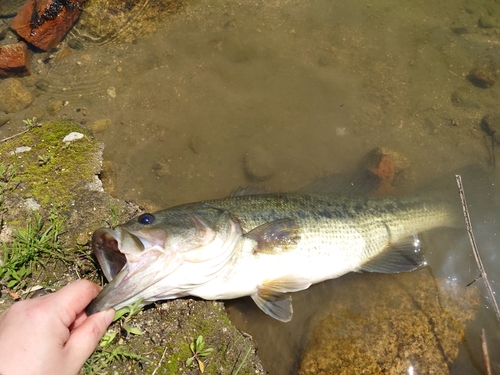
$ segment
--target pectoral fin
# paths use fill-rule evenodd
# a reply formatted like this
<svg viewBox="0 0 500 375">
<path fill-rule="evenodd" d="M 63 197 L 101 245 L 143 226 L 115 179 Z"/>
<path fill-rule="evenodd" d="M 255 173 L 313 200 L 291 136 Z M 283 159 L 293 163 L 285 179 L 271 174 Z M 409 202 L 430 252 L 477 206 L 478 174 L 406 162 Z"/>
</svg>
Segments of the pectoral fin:
<svg viewBox="0 0 500 375">
<path fill-rule="evenodd" d="M 290 295 L 268 291 L 259 290 L 257 294 L 252 295 L 251 297 L 259 308 L 265 313 L 270 316 L 280 321 L 284 322 L 288 322 L 292 319 L 293 311 L 291 297 Z"/>
<path fill-rule="evenodd" d="M 299 227 L 295 220 L 288 218 L 283 218 L 272 221 L 257 227 L 246 234 L 246 237 L 256 241 L 256 245 L 254 252 L 266 253 L 270 254 L 280 252 L 289 251 L 294 249 L 300 239 Z"/>
<path fill-rule="evenodd" d="M 379 255 L 361 266 L 359 270 L 362 271 L 384 273 L 392 273 L 409 272 L 426 265 L 421 242 L 416 234 L 395 244 L 389 246 Z"/>
<path fill-rule="evenodd" d="M 259 286 L 257 293 L 251 296 L 254 301 L 261 310 L 270 316 L 280 321 L 287 322 L 291 320 L 293 312 L 291 296 L 285 293 L 307 289 L 312 284 L 309 280 L 297 275 L 289 275 L 279 278 L 266 281 Z"/>
</svg>

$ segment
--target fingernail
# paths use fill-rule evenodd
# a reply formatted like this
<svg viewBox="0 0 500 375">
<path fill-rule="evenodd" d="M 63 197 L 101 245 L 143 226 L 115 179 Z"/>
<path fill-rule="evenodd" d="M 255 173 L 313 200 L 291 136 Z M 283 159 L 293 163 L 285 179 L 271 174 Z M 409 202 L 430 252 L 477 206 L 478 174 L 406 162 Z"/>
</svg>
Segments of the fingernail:
<svg viewBox="0 0 500 375">
<path fill-rule="evenodd" d="M 115 314 L 115 310 L 112 308 L 108 308 L 110 309 L 107 309 L 105 314 L 104 319 L 107 325 L 109 326 L 113 321 Z"/>
</svg>

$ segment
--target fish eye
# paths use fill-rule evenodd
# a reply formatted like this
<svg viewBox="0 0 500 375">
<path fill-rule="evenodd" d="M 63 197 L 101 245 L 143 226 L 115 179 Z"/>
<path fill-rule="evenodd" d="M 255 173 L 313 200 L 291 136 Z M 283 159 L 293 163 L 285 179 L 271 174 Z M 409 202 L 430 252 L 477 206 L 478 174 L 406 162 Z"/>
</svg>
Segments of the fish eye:
<svg viewBox="0 0 500 375">
<path fill-rule="evenodd" d="M 152 224 L 155 220 L 155 216 L 149 213 L 146 213 L 141 215 L 138 218 L 138 222 L 141 224 L 147 225 Z"/>
</svg>

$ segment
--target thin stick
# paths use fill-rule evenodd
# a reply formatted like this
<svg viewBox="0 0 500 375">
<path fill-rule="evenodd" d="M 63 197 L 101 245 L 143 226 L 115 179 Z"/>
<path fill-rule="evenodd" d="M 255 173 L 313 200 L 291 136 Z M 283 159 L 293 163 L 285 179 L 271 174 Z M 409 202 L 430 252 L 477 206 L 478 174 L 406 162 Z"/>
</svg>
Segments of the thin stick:
<svg viewBox="0 0 500 375">
<path fill-rule="evenodd" d="M 30 128 L 19 133 L 13 135 L 9 137 L 5 138 L 1 140 L 0 139 L 0 143 L 2 143 L 6 141 L 16 137 L 25 133 L 31 130 L 32 129 L 30 126 Z"/>
<path fill-rule="evenodd" d="M 485 363 L 487 375 L 492 375 L 491 364 L 490 362 L 488 348 L 484 329 L 482 329 L 481 334 L 483 357 Z"/>
<path fill-rule="evenodd" d="M 161 364 L 164 359 L 167 349 L 167 346 L 165 346 L 165 348 L 159 362 L 158 363 L 153 372 L 152 375 L 156 375 L 157 370 L 160 368 Z"/>
<path fill-rule="evenodd" d="M 25 133 L 31 130 L 36 127 L 40 127 L 41 125 L 41 123 L 35 123 L 37 124 L 30 125 L 29 128 L 21 132 L 15 134 L 9 137 L 5 138 L 1 140 L 0 139 L 0 143 L 2 143 L 6 141 L 16 137 Z"/>
<path fill-rule="evenodd" d="M 500 311 L 498 306 L 496 300 L 481 259 L 478 250 L 473 233 L 471 223 L 464 191 L 461 176 L 459 175 L 455 175 L 458 187 L 462 205 L 465 220 L 470 241 L 477 264 L 480 272 L 480 277 L 484 278 L 484 282 L 492 303 L 498 322 L 500 323 Z"/>
</svg>

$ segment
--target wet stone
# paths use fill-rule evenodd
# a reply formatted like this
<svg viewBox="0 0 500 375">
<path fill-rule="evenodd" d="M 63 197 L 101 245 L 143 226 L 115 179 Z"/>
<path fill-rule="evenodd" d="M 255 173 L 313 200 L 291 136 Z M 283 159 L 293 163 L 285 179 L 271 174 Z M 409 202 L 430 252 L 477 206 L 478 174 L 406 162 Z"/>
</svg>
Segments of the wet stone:
<svg viewBox="0 0 500 375">
<path fill-rule="evenodd" d="M 10 78 L 0 82 L 0 111 L 3 111 L 7 113 L 13 113 L 18 112 L 30 106 L 33 101 L 33 98 L 30 92 L 26 90 L 20 80 L 14 78 Z"/>
<path fill-rule="evenodd" d="M 46 91 L 48 90 L 50 86 L 50 82 L 48 80 L 42 79 L 40 79 L 36 81 L 35 84 L 36 87 L 41 90 Z"/>
<path fill-rule="evenodd" d="M 479 19 L 478 24 L 479 26 L 483 28 L 492 28 L 497 26 L 498 24 L 498 22 L 492 16 L 486 15 L 484 15 Z"/>
<path fill-rule="evenodd" d="M 78 50 L 83 50 L 85 47 L 83 41 L 77 38 L 73 38 L 68 41 L 68 45 L 71 49 Z"/>
<path fill-rule="evenodd" d="M 404 188 L 409 185 L 414 178 L 413 169 L 408 159 L 401 154 L 393 150 L 386 148 L 380 148 L 378 147 L 371 150 L 362 161 L 361 166 L 363 175 L 366 175 L 364 184 L 372 186 L 371 194 L 380 195 L 388 195 L 397 193 L 401 193 Z"/>
<path fill-rule="evenodd" d="M 300 363 L 298 375 L 337 374 L 407 374 L 412 367 L 415 374 L 448 374 L 451 365 L 459 353 L 459 346 L 464 338 L 466 326 L 474 319 L 480 300 L 480 292 L 475 288 L 464 288 L 447 281 L 435 280 L 424 271 L 403 275 L 367 275 L 363 277 L 352 278 L 352 287 L 345 290 L 335 290 L 339 295 L 331 305 L 329 312 L 314 328 L 306 347 Z"/>
<path fill-rule="evenodd" d="M 145 1 L 131 0 L 127 1 L 119 0 L 93 0 L 86 3 L 85 8 L 76 27 L 85 34 L 90 36 L 89 40 L 100 43 L 107 42 L 132 42 L 137 39 L 143 37 L 153 34 L 156 30 L 159 22 L 176 13 L 184 7 L 184 0 L 165 0 Z"/>
<path fill-rule="evenodd" d="M 454 33 L 459 35 L 466 34 L 469 32 L 467 25 L 460 21 L 454 21 L 450 27 L 451 31 Z"/>
<path fill-rule="evenodd" d="M 496 143 L 500 144 L 500 115 L 494 114 L 488 114 L 483 117 L 480 125 L 482 130 L 487 136 L 492 137 L 495 139 Z"/>
<path fill-rule="evenodd" d="M 11 21 L 11 28 L 21 37 L 29 43 L 45 51 L 57 46 L 71 28 L 79 16 L 82 11 L 85 0 L 41 0 L 36 2 L 30 1 L 26 2 L 19 12 Z"/>
<path fill-rule="evenodd" d="M 29 53 L 26 44 L 22 42 L 11 44 L 4 46 L 0 47 L 0 77 L 20 76 L 29 74 Z"/>
<path fill-rule="evenodd" d="M 480 68 L 476 67 L 470 71 L 467 77 L 468 79 L 474 86 L 485 89 L 492 87 L 495 82 L 496 78 L 495 74 L 489 69 L 485 68 Z"/>
<path fill-rule="evenodd" d="M 255 181 L 262 181 L 266 180 L 270 178 L 274 175 L 275 171 L 274 161 L 271 155 L 267 151 L 260 147 L 256 147 L 248 152 L 244 155 L 244 169 L 247 176 L 250 180 Z"/>
<path fill-rule="evenodd" d="M 112 121 L 112 120 L 108 118 L 103 118 L 105 119 L 99 119 L 91 123 L 89 126 L 93 133 L 97 133 L 101 132 L 105 130 L 111 125 Z"/>
<path fill-rule="evenodd" d="M 58 113 L 62 108 L 63 106 L 63 102 L 62 100 L 50 99 L 48 102 L 47 106 L 47 110 L 50 115 L 54 115 Z"/>
</svg>

